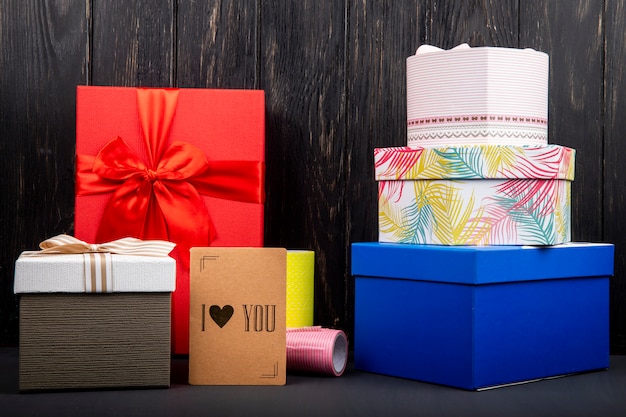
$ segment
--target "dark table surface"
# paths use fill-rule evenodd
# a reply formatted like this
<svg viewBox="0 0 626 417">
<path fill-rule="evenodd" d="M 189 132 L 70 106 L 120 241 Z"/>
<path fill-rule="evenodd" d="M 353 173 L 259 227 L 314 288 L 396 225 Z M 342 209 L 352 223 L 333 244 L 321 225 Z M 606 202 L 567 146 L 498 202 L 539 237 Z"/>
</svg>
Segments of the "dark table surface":
<svg viewBox="0 0 626 417">
<path fill-rule="evenodd" d="M 452 416 L 528 416 L 626 416 L 626 356 L 612 356 L 609 370 L 594 372 L 475 392 L 358 371 L 350 364 L 343 376 L 337 377 L 288 373 L 286 386 L 189 386 L 186 382 L 188 361 L 183 357 L 172 359 L 172 383 L 169 389 L 118 390 L 96 391 L 33 393 L 18 393 L 18 348 L 0 348 L 0 416 L 174 416 Z"/>
</svg>

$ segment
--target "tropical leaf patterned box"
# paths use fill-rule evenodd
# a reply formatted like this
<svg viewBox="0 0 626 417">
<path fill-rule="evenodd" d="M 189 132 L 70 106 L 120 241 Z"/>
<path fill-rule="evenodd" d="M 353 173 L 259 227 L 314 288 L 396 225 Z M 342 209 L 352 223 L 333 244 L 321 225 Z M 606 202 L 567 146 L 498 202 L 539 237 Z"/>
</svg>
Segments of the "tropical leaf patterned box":
<svg viewBox="0 0 626 417">
<path fill-rule="evenodd" d="M 416 54 L 407 58 L 407 145 L 411 147 L 459 144 L 546 145 L 548 135 L 548 102 L 549 58 L 547 54 L 536 50 L 495 47 L 470 47 L 465 43 L 449 50 L 443 50 L 430 45 L 421 45 Z"/>
<path fill-rule="evenodd" d="M 571 182 L 574 178 L 575 150 L 556 145 L 515 146 L 473 145 L 426 148 L 395 147 L 375 149 L 375 175 L 378 183 L 379 225 L 379 241 L 415 244 L 472 245 L 551 245 L 569 242 L 571 238 Z"/>
</svg>

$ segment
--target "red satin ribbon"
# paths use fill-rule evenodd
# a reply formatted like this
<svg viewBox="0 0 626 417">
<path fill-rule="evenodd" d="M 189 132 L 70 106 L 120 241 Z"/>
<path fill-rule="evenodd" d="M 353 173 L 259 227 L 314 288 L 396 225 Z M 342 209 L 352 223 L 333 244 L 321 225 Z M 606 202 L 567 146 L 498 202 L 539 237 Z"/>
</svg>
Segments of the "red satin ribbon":
<svg viewBox="0 0 626 417">
<path fill-rule="evenodd" d="M 149 161 L 142 161 L 121 137 L 115 137 L 104 146 L 95 157 L 90 155 L 77 155 L 77 171 L 76 192 L 79 197 L 105 193 L 113 193 L 106 206 L 96 236 L 98 243 L 130 236 L 145 240 L 168 240 L 179 245 L 183 259 L 188 259 L 188 249 L 195 246 L 209 246 L 215 237 L 215 230 L 201 195 L 243 202 L 264 203 L 264 163 L 260 161 L 208 161 L 203 151 L 189 143 L 176 141 L 167 146 L 170 127 L 174 117 L 179 93 L 178 89 L 137 89 L 138 112 L 144 142 L 148 151 Z"/>
</svg>

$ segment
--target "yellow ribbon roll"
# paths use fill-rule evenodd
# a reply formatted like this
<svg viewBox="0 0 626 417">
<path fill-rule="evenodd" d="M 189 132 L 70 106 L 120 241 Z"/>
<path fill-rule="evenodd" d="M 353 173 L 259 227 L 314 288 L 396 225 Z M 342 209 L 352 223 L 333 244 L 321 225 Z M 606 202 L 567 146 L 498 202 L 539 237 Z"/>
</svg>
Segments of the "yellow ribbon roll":
<svg viewBox="0 0 626 417">
<path fill-rule="evenodd" d="M 314 287 L 314 269 L 315 257 L 314 251 L 300 250 L 287 250 L 287 283 L 286 306 L 286 328 L 304 327 L 313 325 Z"/>
</svg>

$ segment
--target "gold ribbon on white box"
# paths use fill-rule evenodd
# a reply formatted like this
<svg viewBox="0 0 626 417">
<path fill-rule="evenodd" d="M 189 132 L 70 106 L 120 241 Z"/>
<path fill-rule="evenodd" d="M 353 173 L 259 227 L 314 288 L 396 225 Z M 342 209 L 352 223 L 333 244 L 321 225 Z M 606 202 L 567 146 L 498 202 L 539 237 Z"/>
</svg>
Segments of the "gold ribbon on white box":
<svg viewBox="0 0 626 417">
<path fill-rule="evenodd" d="M 90 244 L 68 235 L 62 234 L 44 241 L 40 245 L 41 251 L 28 253 L 28 256 L 68 254 L 82 254 L 85 268 L 85 292 L 92 293 L 102 293 L 113 292 L 112 259 L 111 254 L 160 257 L 168 256 L 175 246 L 172 242 L 157 240 L 142 240 L 134 238 L 124 238 L 100 244 Z"/>
<path fill-rule="evenodd" d="M 113 286 L 111 253 L 93 252 L 82 254 L 85 266 L 85 292 L 90 293 L 103 293 L 112 292 Z"/>
</svg>

